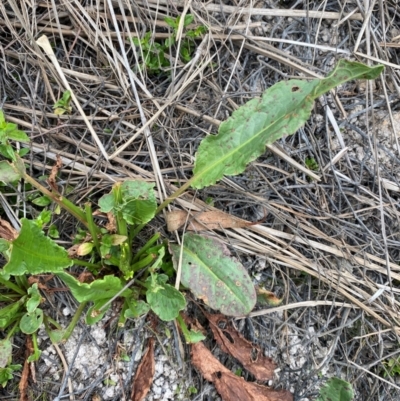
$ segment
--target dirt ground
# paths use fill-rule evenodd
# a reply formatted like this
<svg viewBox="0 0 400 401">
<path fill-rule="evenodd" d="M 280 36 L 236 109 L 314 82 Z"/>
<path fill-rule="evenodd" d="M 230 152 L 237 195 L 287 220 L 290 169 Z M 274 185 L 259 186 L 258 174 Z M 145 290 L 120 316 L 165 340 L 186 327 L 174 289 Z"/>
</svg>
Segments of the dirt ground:
<svg viewBox="0 0 400 401">
<path fill-rule="evenodd" d="M 117 181 L 136 178 L 156 183 L 159 199 L 164 199 L 178 182 L 182 184 L 190 177 L 197 148 L 204 136 L 217 133 L 219 123 L 227 119 L 232 112 L 279 81 L 295 78 L 308 79 L 325 76 L 343 58 L 371 65 L 384 64 L 385 70 L 377 80 L 350 82 L 318 99 L 308 122 L 293 135 L 280 139 L 238 176 L 227 177 L 213 186 L 189 193 L 172 204 L 173 209 L 203 208 L 205 204 L 258 225 L 213 231 L 250 272 L 255 285 L 262 285 L 283 299 L 281 306 L 265 308 L 258 305 L 249 317 L 231 320 L 237 329 L 277 363 L 275 379 L 266 384 L 292 392 L 295 401 L 313 401 L 328 378 L 337 377 L 352 383 L 357 401 L 400 400 L 400 289 L 400 212 L 399 208 L 400 178 L 400 75 L 400 7 L 396 0 L 265 0 L 259 1 L 81 0 L 11 0 L 0 2 L 0 110 L 30 136 L 30 152 L 25 158 L 33 177 L 48 175 L 59 154 L 62 161 L 58 184 L 70 200 L 80 205 L 89 200 L 94 204 Z M 44 329 L 39 332 L 40 360 L 32 366 L 28 393 L 31 400 L 129 400 L 134 375 L 150 337 L 155 336 L 155 378 L 146 400 L 220 400 L 214 386 L 202 377 L 190 362 L 190 346 L 183 344 L 174 323 L 158 323 L 155 333 L 147 317 L 129 321 L 123 330 L 117 330 L 118 304 L 94 327 L 80 323 L 67 343 L 53 346 Z M 164 19 L 192 14 L 194 22 L 177 34 L 183 47 L 186 30 L 207 27 L 188 47 L 189 60 L 184 60 L 172 46 L 164 64 L 153 70 L 141 67 L 143 54 L 130 38 L 144 38 L 147 32 L 152 43 L 161 43 L 174 34 Z M 17 218 L 37 215 L 41 209 L 31 203 L 32 190 L 9 186 L 2 189 L 1 217 L 10 209 Z M 78 305 L 67 291 L 47 291 L 44 309 L 62 325 L 67 325 Z M 70 114 L 55 115 L 53 106 L 68 86 L 74 92 L 98 139 L 98 143 L 80 112 L 74 105 Z M 53 221 L 60 233 L 59 244 L 69 249 L 78 227 L 74 218 L 62 212 Z M 236 360 L 227 356 L 208 335 L 205 345 L 233 373 L 242 368 Z M 153 220 L 144 236 L 158 231 L 172 241 L 183 234 L 167 232 L 163 215 Z M 0 400 L 19 400 L 20 373 L 0 392 Z M 17 334 L 14 341 L 15 361 L 23 363 L 26 337 Z M 188 314 L 206 324 L 200 305 L 189 296 Z M 35 41 L 46 34 L 54 54 L 51 59 Z M 56 290 L 63 285 L 55 279 L 47 285 Z M 252 374 L 239 371 L 247 381 L 254 381 Z"/>
</svg>

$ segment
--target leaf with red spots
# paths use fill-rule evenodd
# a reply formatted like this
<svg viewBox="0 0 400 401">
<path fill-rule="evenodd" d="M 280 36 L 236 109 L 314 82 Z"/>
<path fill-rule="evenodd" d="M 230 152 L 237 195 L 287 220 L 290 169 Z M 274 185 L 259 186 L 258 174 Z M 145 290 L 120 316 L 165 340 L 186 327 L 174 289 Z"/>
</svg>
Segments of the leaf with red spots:
<svg viewBox="0 0 400 401">
<path fill-rule="evenodd" d="M 231 257 L 228 249 L 225 244 L 215 238 L 188 233 L 184 236 L 184 242 L 182 256 L 182 268 L 181 283 L 190 289 L 196 297 L 201 299 L 212 308 L 220 311 L 224 314 L 230 316 L 240 316 L 248 314 L 254 307 L 256 300 L 256 294 L 254 286 L 245 268 L 235 258 Z M 181 246 L 174 244 L 169 245 L 175 269 L 178 268 L 181 251 Z"/>
</svg>

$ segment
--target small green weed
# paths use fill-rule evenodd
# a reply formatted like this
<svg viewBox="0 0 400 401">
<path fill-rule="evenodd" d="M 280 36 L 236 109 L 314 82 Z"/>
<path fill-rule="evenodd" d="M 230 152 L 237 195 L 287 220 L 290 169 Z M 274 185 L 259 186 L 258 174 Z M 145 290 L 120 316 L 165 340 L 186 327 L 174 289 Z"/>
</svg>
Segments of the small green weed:
<svg viewBox="0 0 400 401">
<path fill-rule="evenodd" d="M 57 101 L 54 105 L 53 107 L 55 115 L 62 115 L 66 113 L 69 114 L 72 112 L 72 108 L 70 104 L 71 102 L 71 92 L 68 90 L 63 93 L 62 98 Z"/>
<path fill-rule="evenodd" d="M 136 38 L 131 39 L 133 44 L 141 50 L 141 62 L 137 68 L 140 70 L 145 70 L 150 74 L 158 74 L 170 66 L 170 62 L 167 56 L 174 47 L 176 45 L 178 29 L 181 17 L 173 18 L 167 17 L 163 20 L 173 29 L 172 35 L 161 43 L 155 42 L 152 38 L 152 34 L 150 31 L 146 33 L 142 39 Z M 179 55 L 182 61 L 186 63 L 190 61 L 195 47 L 195 39 L 199 37 L 207 31 L 206 26 L 200 26 L 192 30 L 185 30 L 185 35 L 181 42 L 180 47 Z M 191 14 L 185 16 L 183 25 L 184 29 L 193 22 L 194 18 Z"/>
<path fill-rule="evenodd" d="M 354 393 L 351 384 L 345 381 L 338 378 L 332 378 L 327 381 L 324 387 L 320 389 L 319 395 L 316 401 L 352 401 L 354 398 Z"/>
<path fill-rule="evenodd" d="M 311 157 L 307 157 L 305 160 L 305 164 L 308 169 L 313 171 L 317 171 L 319 168 L 319 166 L 315 159 Z"/>
<path fill-rule="evenodd" d="M 152 183 L 128 180 L 114 184 L 110 191 L 99 199 L 96 209 L 110 220 L 105 228 L 96 223 L 92 204 L 86 203 L 82 209 L 71 202 L 54 188 L 48 189 L 28 174 L 23 160 L 11 145 L 11 141 L 28 141 L 28 137 L 13 124 L 5 122 L 4 114 L 0 111 L 0 152 L 7 160 L 0 161 L 0 181 L 8 183 L 21 179 L 41 192 L 46 204 L 50 200 L 76 218 L 81 226 L 77 233 L 77 254 L 71 255 L 44 232 L 43 228 L 50 223 L 53 212 L 43 210 L 36 220 L 21 218 L 21 229 L 16 239 L 0 239 L 0 249 L 7 261 L 0 273 L 0 329 L 5 333 L 0 348 L 0 365 L 4 384 L 16 368 L 11 362 L 11 346 L 13 334 L 20 331 L 33 337 L 34 351 L 28 361 L 38 360 L 40 353 L 37 344 L 36 332 L 43 322 L 52 341 L 59 342 L 68 339 L 85 308 L 90 305 L 86 315 L 87 325 L 99 322 L 117 297 L 122 305 L 118 325 L 123 327 L 127 319 L 134 319 L 152 311 L 163 321 L 177 320 L 187 343 L 193 343 L 205 338 L 201 333 L 187 328 L 180 313 L 187 306 L 183 289 L 188 289 L 210 307 L 228 316 L 240 316 L 248 314 L 256 304 L 256 291 L 247 270 L 235 259 L 231 258 L 225 244 L 212 237 L 186 233 L 182 239 L 182 245 L 162 240 L 157 232 L 139 249 L 136 239 L 144 227 L 170 203 L 190 187 L 199 189 L 212 185 L 227 175 L 236 175 L 244 171 L 246 165 L 265 152 L 265 147 L 285 135 L 293 134 L 309 117 L 315 99 L 336 86 L 352 79 L 374 79 L 382 72 L 383 66 L 369 67 L 355 62 L 341 61 L 326 79 L 283 81 L 266 90 L 262 97 L 251 100 L 233 113 L 231 117 L 220 125 L 218 135 L 209 135 L 201 143 L 198 150 L 192 177 L 159 206 Z M 62 330 L 40 307 L 42 300 L 35 275 L 39 274 L 55 274 L 63 281 L 80 304 L 69 326 Z M 73 265 L 80 266 L 94 274 L 94 281 L 85 282 L 66 270 Z M 180 282 L 183 288 L 176 288 L 173 283 L 177 269 L 181 271 Z"/>
</svg>

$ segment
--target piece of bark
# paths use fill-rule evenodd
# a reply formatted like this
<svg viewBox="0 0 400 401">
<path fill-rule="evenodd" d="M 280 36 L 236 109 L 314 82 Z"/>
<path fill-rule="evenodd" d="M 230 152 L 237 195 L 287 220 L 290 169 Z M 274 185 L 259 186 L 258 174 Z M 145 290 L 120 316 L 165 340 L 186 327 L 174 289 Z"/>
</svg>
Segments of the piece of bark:
<svg viewBox="0 0 400 401">
<path fill-rule="evenodd" d="M 148 347 L 138 367 L 136 372 L 135 377 L 132 388 L 131 399 L 133 401 L 143 401 L 149 391 L 153 381 L 155 371 L 154 348 L 154 338 L 150 338 L 149 341 Z"/>
<path fill-rule="evenodd" d="M 248 341 L 237 332 L 225 316 L 221 314 L 211 314 L 205 313 L 210 323 L 210 327 L 216 340 L 222 351 L 228 353 L 240 362 L 246 370 L 253 374 L 257 381 L 265 381 L 273 379 L 276 366 L 275 362 L 270 358 L 265 356 L 260 348 Z"/>
<path fill-rule="evenodd" d="M 277 391 L 272 389 L 255 383 L 247 382 L 241 377 L 237 376 L 222 365 L 201 342 L 192 345 L 191 356 L 193 365 L 196 367 L 206 380 L 213 382 L 223 401 L 292 401 L 293 397 L 291 393 L 285 390 Z"/>
<path fill-rule="evenodd" d="M 254 223 L 246 221 L 218 210 L 214 211 L 192 212 L 188 216 L 188 212 L 181 210 L 175 210 L 166 214 L 167 230 L 171 232 L 183 228 L 187 220 L 189 221 L 186 227 L 187 231 L 193 231 L 216 230 L 224 228 L 240 228 L 250 226 L 258 223 Z"/>
</svg>

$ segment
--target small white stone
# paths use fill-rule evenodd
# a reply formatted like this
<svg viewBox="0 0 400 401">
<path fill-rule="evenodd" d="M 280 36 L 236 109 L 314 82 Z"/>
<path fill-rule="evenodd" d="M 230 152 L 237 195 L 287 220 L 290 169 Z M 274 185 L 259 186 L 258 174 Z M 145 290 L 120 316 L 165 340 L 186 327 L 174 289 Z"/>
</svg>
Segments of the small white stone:
<svg viewBox="0 0 400 401">
<path fill-rule="evenodd" d="M 65 316 L 70 316 L 71 314 L 71 309 L 68 307 L 66 307 L 62 309 L 62 314 Z"/>
</svg>

